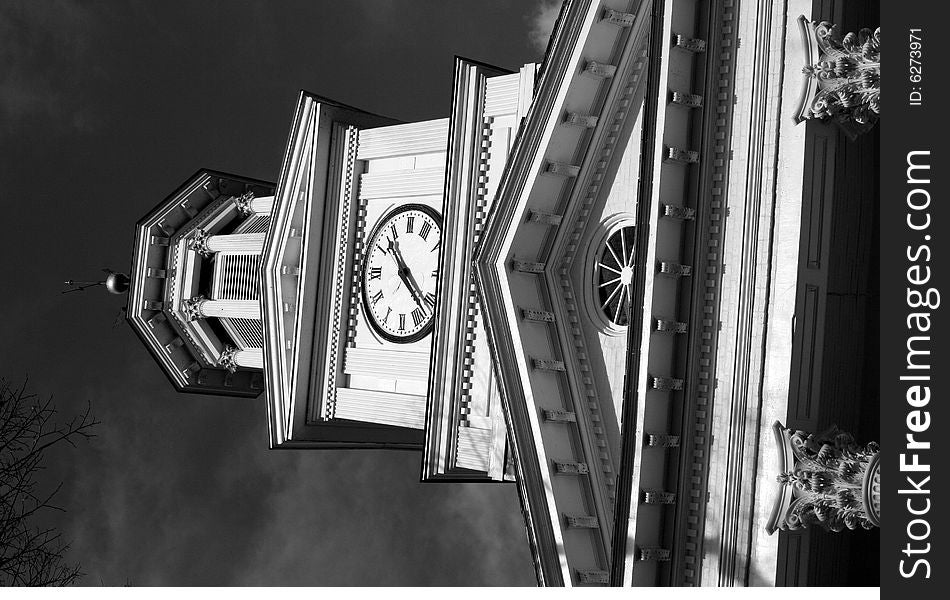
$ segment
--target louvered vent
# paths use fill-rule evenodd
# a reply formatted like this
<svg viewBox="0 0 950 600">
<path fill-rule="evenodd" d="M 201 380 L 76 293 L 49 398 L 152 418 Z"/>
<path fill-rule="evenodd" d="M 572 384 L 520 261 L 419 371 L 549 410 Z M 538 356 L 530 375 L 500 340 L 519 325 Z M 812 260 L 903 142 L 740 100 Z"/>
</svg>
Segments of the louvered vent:
<svg viewBox="0 0 950 600">
<path fill-rule="evenodd" d="M 266 233 L 270 223 L 270 217 L 267 215 L 254 215 L 244 220 L 234 231 L 234 233 L 242 234 L 245 233 Z"/>
<path fill-rule="evenodd" d="M 259 348 L 264 348 L 262 322 L 258 320 L 238 318 L 221 318 L 220 321 L 234 340 L 238 348 L 242 349 Z"/>
<path fill-rule="evenodd" d="M 259 299 L 261 286 L 259 270 L 260 257 L 256 255 L 219 253 L 216 259 L 213 298 L 219 300 L 252 300 Z"/>
</svg>

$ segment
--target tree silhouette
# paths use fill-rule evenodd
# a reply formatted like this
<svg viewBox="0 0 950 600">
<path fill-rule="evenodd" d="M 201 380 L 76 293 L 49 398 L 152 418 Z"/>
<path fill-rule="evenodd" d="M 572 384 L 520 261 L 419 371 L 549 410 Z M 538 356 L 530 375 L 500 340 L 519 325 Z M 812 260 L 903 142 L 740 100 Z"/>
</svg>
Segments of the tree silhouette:
<svg viewBox="0 0 950 600">
<path fill-rule="evenodd" d="M 66 445 L 74 446 L 78 440 L 93 437 L 92 430 L 99 422 L 92 417 L 89 404 L 82 413 L 60 423 L 51 397 L 43 400 L 27 391 L 27 382 L 17 386 L 0 377 L 0 586 L 61 586 L 75 584 L 82 575 L 79 564 L 66 563 L 64 556 L 70 546 L 55 528 L 35 526 L 35 520 L 46 513 L 64 510 L 53 503 L 63 483 L 48 490 L 37 481 L 37 475 L 45 469 L 44 462 L 50 450 Z"/>
</svg>

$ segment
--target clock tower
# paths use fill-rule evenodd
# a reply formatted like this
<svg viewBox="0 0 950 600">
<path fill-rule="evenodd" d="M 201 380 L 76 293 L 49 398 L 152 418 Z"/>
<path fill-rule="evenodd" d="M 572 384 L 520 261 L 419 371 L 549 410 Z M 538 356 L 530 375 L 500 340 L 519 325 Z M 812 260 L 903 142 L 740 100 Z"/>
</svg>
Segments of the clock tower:
<svg viewBox="0 0 950 600">
<path fill-rule="evenodd" d="M 180 390 L 253 396 L 265 393 L 270 443 L 272 448 L 369 447 L 425 449 L 421 479 L 500 480 L 513 478 L 507 430 L 487 341 L 473 265 L 473 251 L 520 124 L 531 103 L 536 66 L 531 63 L 515 73 L 457 58 L 450 117 L 403 124 L 301 91 L 298 99 L 276 185 L 202 170 L 138 224 L 132 278 L 132 323 Z"/>
<path fill-rule="evenodd" d="M 771 532 L 788 525 L 789 487 L 776 484 L 774 463 L 794 472 L 789 436 L 820 444 L 820 422 L 836 422 L 868 381 L 864 342 L 873 343 L 874 288 L 860 283 L 877 228 L 872 160 L 878 139 L 846 140 L 824 123 L 796 126 L 787 109 L 808 99 L 790 81 L 835 41 L 833 26 L 793 15 L 818 9 L 804 0 L 789 0 L 783 7 L 730 0 L 565 0 L 542 63 L 511 72 L 456 57 L 451 105 L 445 118 L 401 124 L 302 91 L 298 98 L 277 184 L 202 169 L 136 224 L 128 319 L 178 391 L 250 397 L 265 396 L 271 448 L 395 448 L 421 450 L 422 481 L 516 481 L 539 585 L 664 585 L 802 583 L 840 578 L 836 562 L 817 568 L 807 557 L 847 556 L 848 542 Z M 866 447 L 865 480 L 873 493 L 876 445 Z M 867 38 L 866 52 L 880 49 L 877 34 Z"/>
<path fill-rule="evenodd" d="M 482 321 L 478 286 L 473 275 L 473 251 L 521 121 L 530 106 L 534 84 L 535 64 L 514 73 L 462 59 L 456 59 L 451 117 L 399 125 L 302 92 L 275 192 L 272 222 L 262 254 L 262 317 L 267 337 L 263 361 L 272 447 L 382 447 L 425 448 L 422 479 L 503 480 L 512 477 L 506 424 Z"/>
</svg>

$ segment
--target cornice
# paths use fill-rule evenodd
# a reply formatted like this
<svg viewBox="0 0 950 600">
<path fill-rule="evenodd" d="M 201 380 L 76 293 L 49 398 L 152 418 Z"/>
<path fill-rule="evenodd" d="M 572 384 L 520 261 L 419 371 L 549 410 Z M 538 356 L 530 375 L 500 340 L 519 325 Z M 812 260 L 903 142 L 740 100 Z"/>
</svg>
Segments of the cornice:
<svg viewBox="0 0 950 600">
<path fill-rule="evenodd" d="M 684 450 L 680 456 L 677 487 L 683 502 L 677 506 L 673 539 L 684 541 L 674 546 L 670 572 L 672 585 L 693 586 L 702 584 L 702 563 L 704 552 L 704 529 L 708 483 L 709 450 L 713 435 L 712 414 L 716 391 L 716 363 L 720 321 L 720 293 L 723 263 L 722 250 L 726 217 L 726 191 L 729 183 L 730 149 L 734 101 L 737 0 L 724 0 L 710 4 L 706 16 L 707 66 L 703 84 L 704 94 L 701 152 L 706 159 L 701 165 L 695 203 L 695 239 L 690 260 L 702 278 L 701 285 L 694 284 L 691 294 L 685 365 L 686 392 L 683 396 L 683 420 L 681 432 Z"/>
<path fill-rule="evenodd" d="M 261 262 L 265 340 L 265 367 L 268 389 L 268 423 L 271 447 L 331 447 L 336 448 L 365 447 L 420 448 L 421 432 L 368 424 L 341 424 L 325 418 L 328 409 L 331 416 L 341 358 L 348 297 L 350 290 L 352 241 L 359 128 L 390 125 L 393 121 L 323 101 L 301 92 L 290 131 Z"/>
<path fill-rule="evenodd" d="M 712 307 L 701 302 L 698 306 L 691 300 L 718 271 L 705 266 L 705 254 L 696 249 L 699 224 L 692 221 L 697 206 L 708 201 L 699 184 L 701 170 L 712 160 L 703 146 L 703 130 L 697 126 L 710 109 L 702 107 L 704 97 L 713 93 L 700 81 L 711 69 L 708 63 L 710 50 L 700 15 L 708 6 L 670 0 L 655 0 L 651 33 L 650 64 L 643 121 L 644 131 L 639 176 L 634 275 L 631 287 L 631 307 L 628 331 L 628 362 L 622 411 L 621 459 L 611 581 L 615 585 L 667 585 L 678 569 L 669 562 L 677 552 L 696 552 L 693 542 L 684 542 L 674 526 L 676 514 L 704 505 L 693 484 L 702 482 L 702 473 L 682 469 L 684 460 L 692 467 L 687 449 L 667 449 L 671 445 L 649 442 L 669 434 L 682 439 L 682 422 L 691 420 L 691 394 L 710 374 L 689 372 L 683 358 L 690 351 L 682 333 L 706 327 Z M 682 476 L 687 478 L 686 486 L 678 486 L 672 495 L 647 493 L 655 486 Z M 661 326 L 670 320 L 678 322 L 688 315 L 692 317 L 681 329 Z"/>
<path fill-rule="evenodd" d="M 469 409 L 478 298 L 472 263 L 468 258 L 480 233 L 487 191 L 486 187 L 490 129 L 485 121 L 484 110 L 487 77 L 506 74 L 505 70 L 456 57 L 452 108 L 450 113 L 445 177 L 442 242 L 439 259 L 438 308 L 433 329 L 426 421 L 426 444 L 423 457 L 422 480 L 484 480 L 488 474 L 456 469 L 457 437 L 459 428 Z"/>
<path fill-rule="evenodd" d="M 599 518 L 590 540 L 604 555 L 584 557 L 585 568 L 579 568 L 580 546 L 573 557 L 562 544 L 579 544 L 577 535 L 565 536 L 553 491 L 549 493 L 551 472 L 569 472 L 573 463 L 552 467 L 544 445 L 541 429 L 561 446 L 566 436 L 580 436 L 582 448 L 573 450 L 583 462 L 583 479 L 577 479 L 578 493 L 599 497 L 600 471 L 588 472 L 587 463 L 601 461 L 587 404 L 567 391 L 577 384 L 581 367 L 573 353 L 564 356 L 562 340 L 571 338 L 569 321 L 540 324 L 523 324 L 512 294 L 513 277 L 526 277 L 508 273 L 510 259 L 524 260 L 509 268 L 532 271 L 533 285 L 520 278 L 518 283 L 537 290 L 543 305 L 522 307 L 543 310 L 560 299 L 561 265 L 543 258 L 550 255 L 555 235 L 548 230 L 535 254 L 525 245 L 523 255 L 510 255 L 522 227 L 537 227 L 541 224 L 524 225 L 528 199 L 537 186 L 545 186 L 547 193 L 555 188 L 555 177 L 563 177 L 560 194 L 570 194 L 582 170 L 577 164 L 586 154 L 591 135 L 580 128 L 564 129 L 556 147 L 552 140 L 566 115 L 562 112 L 572 89 L 575 104 L 583 96 L 585 108 L 593 92 L 592 115 L 600 115 L 606 90 L 621 85 L 614 76 L 627 36 L 621 25 L 604 22 L 605 8 L 598 3 L 570 2 L 559 20 L 536 97 L 513 148 L 476 257 L 492 354 L 499 368 L 503 398 L 519 461 L 519 487 L 535 545 L 539 582 L 543 585 L 605 583 L 610 546 L 609 518 Z M 527 327 L 547 327 L 551 337 L 550 360 L 530 362 L 521 344 L 521 329 Z M 566 370 L 547 386 L 562 386 L 561 397 L 543 400 L 533 398 L 532 368 Z M 563 425 L 541 424 L 540 408 L 547 401 L 563 403 L 566 411 L 574 409 L 577 422 Z M 630 20 L 636 30 L 642 29 L 647 6 L 640 4 L 640 14 Z M 546 196 L 544 212 L 555 202 L 563 208 L 570 201 Z M 537 229 L 517 243 L 539 240 Z M 570 370 L 561 366 L 572 356 Z M 600 566 L 590 570 L 591 559 Z M 525 299 L 534 293 L 523 289 Z"/>
<path fill-rule="evenodd" d="M 291 365 L 286 354 L 295 348 L 287 346 L 288 335 L 285 331 L 284 289 L 280 270 L 295 210 L 297 186 L 307 138 L 305 134 L 315 128 L 315 114 L 319 105 L 311 98 L 301 92 L 299 97 L 282 164 L 274 201 L 270 226 L 266 236 L 261 260 L 262 306 L 265 339 L 264 358 L 268 397 L 267 408 L 271 448 L 293 438 Z M 296 313 L 296 307 L 288 304 L 288 312 Z"/>
<path fill-rule="evenodd" d="M 607 501 L 603 509 L 605 522 L 612 522 L 616 492 L 615 457 L 600 412 L 614 410 L 612 399 L 603 400 L 603 390 L 598 390 L 592 377 L 587 345 L 578 304 L 579 295 L 571 278 L 571 266 L 576 257 L 584 231 L 589 225 L 592 206 L 597 198 L 608 190 L 602 186 L 623 128 L 628 119 L 635 119 L 644 89 L 643 67 L 645 63 L 647 36 L 639 29 L 637 39 L 623 41 L 634 49 L 623 53 L 615 81 L 604 101 L 604 108 L 600 111 L 598 125 L 583 153 L 585 159 L 581 166 L 578 179 L 566 204 L 565 214 L 551 248 L 549 262 L 552 266 L 552 280 L 557 282 L 557 289 L 552 290 L 552 301 L 564 324 L 561 348 L 564 355 L 572 357 L 570 363 L 577 366 L 577 372 L 573 380 L 578 389 L 577 397 L 587 399 L 577 407 L 585 419 L 585 428 L 592 434 L 590 455 L 599 457 L 602 484 Z"/>
<path fill-rule="evenodd" d="M 499 365 L 500 391 L 509 429 L 514 435 L 511 442 L 517 465 L 517 480 L 539 585 L 546 586 L 569 585 L 572 580 L 559 530 L 551 522 L 557 520 L 557 508 L 547 490 L 552 489 L 545 463 L 540 431 L 537 427 L 537 416 L 528 412 L 534 410 L 534 402 L 524 385 L 528 378 L 528 369 L 520 343 L 510 332 L 517 331 L 515 309 L 508 296 L 507 258 L 509 225 L 520 222 L 516 215 L 521 195 L 532 178 L 536 177 L 542 157 L 538 155 L 561 85 L 570 69 L 577 64 L 580 50 L 576 45 L 592 7 L 590 0 L 567 1 L 544 62 L 544 71 L 538 84 L 534 102 L 520 129 L 512 150 L 480 243 L 474 252 L 478 276 L 485 308 L 485 323 L 494 364 Z"/>
<path fill-rule="evenodd" d="M 645 125 L 641 155 L 640 181 L 638 187 L 636 254 L 639 258 L 635 267 L 630 295 L 632 308 L 628 326 L 628 360 L 621 421 L 621 450 L 618 494 L 616 509 L 614 539 L 618 541 L 613 545 L 611 579 L 612 585 L 623 585 L 632 580 L 633 558 L 631 538 L 635 539 L 639 481 L 639 455 L 644 445 L 642 439 L 644 432 L 643 418 L 646 388 L 644 384 L 648 349 L 642 347 L 644 336 L 649 337 L 649 323 L 652 313 L 652 281 L 655 256 L 648 232 L 655 231 L 654 177 L 659 177 L 659 162 L 654 151 L 657 136 L 656 127 Z M 659 95 L 664 93 L 664 83 L 669 61 L 669 0 L 654 0 L 651 17 L 650 65 L 647 82 L 647 100 L 644 104 L 644 124 L 657 124 L 663 122 L 665 104 Z"/>
<path fill-rule="evenodd" d="M 204 363 L 206 367 L 217 367 L 216 359 L 221 350 L 211 347 L 202 339 L 195 330 L 200 325 L 184 318 L 181 302 L 190 298 L 190 294 L 183 289 L 185 276 L 183 269 L 187 260 L 187 237 L 213 219 L 226 211 L 233 195 L 220 193 L 217 183 L 210 179 L 200 186 L 211 198 L 210 202 L 184 226 L 178 229 L 169 241 L 167 269 L 171 276 L 166 278 L 164 300 L 168 315 L 181 336 L 197 350 L 198 356 Z"/>
</svg>

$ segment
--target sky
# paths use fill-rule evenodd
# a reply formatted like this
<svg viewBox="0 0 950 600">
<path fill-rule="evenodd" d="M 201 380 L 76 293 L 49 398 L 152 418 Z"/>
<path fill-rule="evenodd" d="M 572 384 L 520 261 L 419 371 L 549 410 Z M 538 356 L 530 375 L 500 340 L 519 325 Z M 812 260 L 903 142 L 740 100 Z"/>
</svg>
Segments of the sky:
<svg viewBox="0 0 950 600">
<path fill-rule="evenodd" d="M 41 396 L 52 395 L 64 419 L 90 403 L 100 423 L 93 440 L 54 454 L 43 476 L 49 485 L 64 481 L 59 503 L 67 511 L 51 518 L 73 544 L 67 559 L 81 562 L 87 585 L 532 585 L 536 583 L 516 490 L 512 484 L 419 484 L 421 453 L 393 451 L 268 451 L 264 401 L 178 394 L 120 316 L 125 300 L 97 289 L 61 296 L 65 279 L 99 279 L 103 267 L 129 272 L 133 224 L 201 167 L 275 182 L 299 88 L 406 122 L 449 116 L 455 54 L 511 69 L 541 58 L 559 3 L 549 0 L 177 1 L 3 0 L 0 6 L 0 200 L 6 223 L 0 266 L 0 377 L 28 383 Z"/>
</svg>

